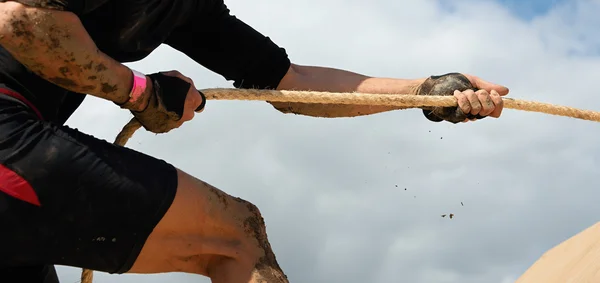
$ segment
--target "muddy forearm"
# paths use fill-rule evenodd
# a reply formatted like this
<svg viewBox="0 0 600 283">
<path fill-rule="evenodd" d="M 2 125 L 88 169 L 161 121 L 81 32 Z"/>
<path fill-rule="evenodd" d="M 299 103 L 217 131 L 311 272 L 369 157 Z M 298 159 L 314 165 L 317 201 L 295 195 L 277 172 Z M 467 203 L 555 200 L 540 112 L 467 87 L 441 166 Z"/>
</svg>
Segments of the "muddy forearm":
<svg viewBox="0 0 600 283">
<path fill-rule="evenodd" d="M 425 80 L 423 79 L 416 79 L 412 80 L 406 79 L 376 78 L 363 75 L 343 70 L 323 67 L 303 66 L 293 65 L 288 73 L 281 82 L 278 89 L 283 90 L 304 90 L 338 92 L 353 92 L 368 93 L 391 94 L 406 94 L 413 93 L 418 86 Z M 292 113 L 310 116 L 321 117 L 349 117 L 372 114 L 399 109 L 398 107 L 380 106 L 327 105 L 319 104 L 289 103 L 272 103 L 277 109 L 285 113 Z"/>
<path fill-rule="evenodd" d="M 76 15 L 69 12 L 23 6 L 15 3 L 0 3 L 4 11 L 0 12 L 0 44 L 12 54 L 18 61 L 43 78 L 61 87 L 75 92 L 88 94 L 119 103 L 125 102 L 128 98 L 133 78 L 130 69 L 99 51 L 97 47 L 86 31 Z"/>
</svg>

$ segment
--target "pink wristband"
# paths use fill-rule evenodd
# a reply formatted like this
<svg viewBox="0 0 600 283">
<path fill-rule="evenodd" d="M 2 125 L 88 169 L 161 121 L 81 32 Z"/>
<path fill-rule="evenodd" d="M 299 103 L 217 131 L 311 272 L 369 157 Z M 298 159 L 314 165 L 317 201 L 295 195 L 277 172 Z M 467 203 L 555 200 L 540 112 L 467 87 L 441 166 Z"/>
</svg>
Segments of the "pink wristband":
<svg viewBox="0 0 600 283">
<path fill-rule="evenodd" d="M 147 79 L 145 75 L 137 71 L 133 70 L 131 70 L 133 74 L 133 85 L 129 95 L 129 98 L 128 103 L 135 103 L 141 97 L 144 92 L 146 88 L 146 81 Z"/>
</svg>

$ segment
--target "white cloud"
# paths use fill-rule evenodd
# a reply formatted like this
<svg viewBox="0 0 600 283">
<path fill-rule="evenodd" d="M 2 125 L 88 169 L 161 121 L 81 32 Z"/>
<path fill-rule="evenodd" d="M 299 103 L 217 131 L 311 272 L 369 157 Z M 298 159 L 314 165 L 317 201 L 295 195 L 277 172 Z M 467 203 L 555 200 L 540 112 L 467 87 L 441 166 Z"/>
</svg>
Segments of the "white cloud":
<svg viewBox="0 0 600 283">
<path fill-rule="evenodd" d="M 511 282 L 548 248 L 598 221 L 596 174 L 600 169 L 599 137 L 596 123 L 547 115 L 506 110 L 502 118 L 459 125 L 429 123 L 417 109 L 358 118 L 329 120 L 279 114 L 262 102 L 209 102 L 206 111 L 181 129 L 162 136 L 138 131 L 128 146 L 166 160 L 221 189 L 256 203 L 264 213 L 273 248 L 292 282 L 462 282 Z M 310 0 L 302 1 L 228 0 L 229 7 L 238 16 L 286 48 L 297 63 L 331 66 L 377 76 L 413 78 L 453 71 L 467 72 L 509 86 L 513 97 L 600 110 L 600 98 L 596 83 L 600 68 L 598 20 L 600 1 L 574 0 L 530 21 L 521 20 L 493 1 L 456 0 L 442 7 L 437 0 L 394 1 Z M 69 123 L 95 136 L 111 140 L 130 116 L 110 104 L 90 98 Z M 161 48 L 148 59 L 133 66 L 147 72 L 174 68 L 193 78 L 198 88 L 227 87 L 232 85 L 167 48 Z M 177 274 L 157 275 L 96 275 L 96 283 L 145 282 L 210 282 L 197 276 Z M 77 282 L 79 269 L 59 268 L 63 282 Z M 455 213 L 454 220 L 439 215 Z"/>
</svg>

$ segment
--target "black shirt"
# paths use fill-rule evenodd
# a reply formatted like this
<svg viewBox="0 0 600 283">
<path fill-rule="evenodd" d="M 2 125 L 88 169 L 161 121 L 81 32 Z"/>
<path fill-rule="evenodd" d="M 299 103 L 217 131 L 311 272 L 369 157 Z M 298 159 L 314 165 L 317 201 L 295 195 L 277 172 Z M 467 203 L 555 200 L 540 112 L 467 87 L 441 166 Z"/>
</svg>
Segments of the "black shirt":
<svg viewBox="0 0 600 283">
<path fill-rule="evenodd" d="M 185 54 L 198 63 L 232 81 L 237 88 L 276 88 L 291 64 L 285 50 L 257 31 L 232 15 L 222 0 L 28 0 L 17 2 L 30 3 L 36 1 L 48 6 L 73 12 L 78 16 L 91 37 L 102 52 L 123 63 L 136 61 L 144 58 L 159 46 L 164 43 Z M 0 46 L 0 83 L 18 92 L 38 108 L 46 120 L 63 123 L 67 120 L 84 99 L 85 95 L 68 91 L 53 84 L 36 75 L 13 58 L 5 49 Z"/>
</svg>

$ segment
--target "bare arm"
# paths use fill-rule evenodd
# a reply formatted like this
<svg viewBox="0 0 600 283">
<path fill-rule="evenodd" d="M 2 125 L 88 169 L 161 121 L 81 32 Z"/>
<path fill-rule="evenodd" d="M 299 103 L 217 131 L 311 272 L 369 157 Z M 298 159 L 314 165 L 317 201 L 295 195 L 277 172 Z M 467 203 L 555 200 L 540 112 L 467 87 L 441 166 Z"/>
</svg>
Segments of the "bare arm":
<svg viewBox="0 0 600 283">
<path fill-rule="evenodd" d="M 303 66 L 292 64 L 289 71 L 284 77 L 278 87 L 279 90 L 304 90 L 338 92 L 351 92 L 391 94 L 405 94 L 412 93 L 426 79 L 407 79 L 375 78 L 343 70 L 325 67 Z M 331 105 L 294 103 L 284 103 L 275 102 L 270 103 L 279 110 L 285 113 L 292 113 L 318 117 L 350 117 L 373 114 L 392 110 L 403 109 L 397 107 L 375 106 Z"/>
<path fill-rule="evenodd" d="M 61 87 L 75 92 L 88 94 L 115 102 L 120 103 L 126 102 L 133 83 L 133 76 L 129 68 L 106 55 L 99 50 L 85 29 L 76 15 L 70 12 L 51 9 L 27 6 L 14 2 L 0 2 L 0 44 L 12 54 L 18 61 L 43 78 Z M 134 107 L 142 109 L 144 105 L 138 105 Z"/>
</svg>

